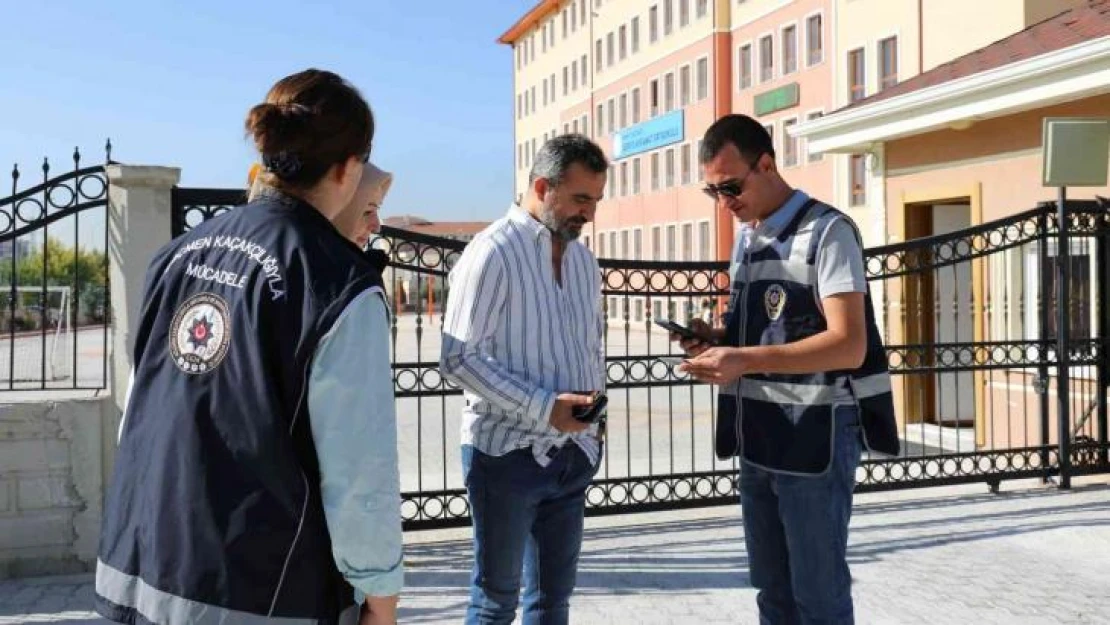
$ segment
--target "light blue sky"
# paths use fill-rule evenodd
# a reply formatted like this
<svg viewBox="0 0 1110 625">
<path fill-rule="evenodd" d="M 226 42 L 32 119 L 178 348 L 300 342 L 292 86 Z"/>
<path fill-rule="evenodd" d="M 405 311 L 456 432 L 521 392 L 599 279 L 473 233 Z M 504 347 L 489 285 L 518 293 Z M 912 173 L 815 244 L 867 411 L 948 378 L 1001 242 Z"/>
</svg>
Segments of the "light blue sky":
<svg viewBox="0 0 1110 625">
<path fill-rule="evenodd" d="M 70 154 L 79 145 L 88 162 L 102 159 L 105 138 L 112 138 L 116 161 L 182 167 L 182 186 L 241 187 L 254 153 L 243 135 L 243 117 L 278 77 L 311 66 L 335 70 L 356 84 L 370 101 L 379 122 L 372 159 L 397 177 L 385 207 L 386 215 L 415 214 L 441 220 L 492 219 L 503 212 L 512 198 L 513 168 L 511 50 L 494 40 L 534 4 L 534 0 L 391 0 L 295 2 L 105 0 L 99 1 L 4 2 L 0 63 L 0 196 L 9 195 L 11 163 L 20 162 L 24 183 L 40 179 L 43 155 L 63 169 L 72 167 Z"/>
</svg>

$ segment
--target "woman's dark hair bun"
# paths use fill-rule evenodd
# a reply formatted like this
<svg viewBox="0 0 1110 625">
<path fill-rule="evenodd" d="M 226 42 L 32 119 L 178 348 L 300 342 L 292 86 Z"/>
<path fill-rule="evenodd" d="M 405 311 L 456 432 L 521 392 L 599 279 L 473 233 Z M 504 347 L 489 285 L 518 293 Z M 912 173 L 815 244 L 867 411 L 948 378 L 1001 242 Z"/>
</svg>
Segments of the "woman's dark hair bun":
<svg viewBox="0 0 1110 625">
<path fill-rule="evenodd" d="M 310 187 L 320 180 L 330 167 L 353 156 L 368 155 L 374 132 L 374 121 L 369 106 L 354 87 L 333 72 L 311 69 L 287 77 L 275 84 L 264 103 L 254 106 L 248 113 L 244 128 L 262 157 L 266 181 L 275 186 Z"/>
</svg>

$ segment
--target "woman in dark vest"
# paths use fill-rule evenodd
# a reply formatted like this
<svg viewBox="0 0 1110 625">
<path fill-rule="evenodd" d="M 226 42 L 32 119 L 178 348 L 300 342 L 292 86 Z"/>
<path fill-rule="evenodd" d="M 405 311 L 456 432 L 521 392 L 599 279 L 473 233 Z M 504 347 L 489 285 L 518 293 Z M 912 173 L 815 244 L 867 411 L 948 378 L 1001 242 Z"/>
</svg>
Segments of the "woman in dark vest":
<svg viewBox="0 0 1110 625">
<path fill-rule="evenodd" d="M 309 70 L 283 78 L 248 116 L 246 127 L 261 155 L 265 188 L 254 201 L 198 226 L 160 251 L 152 261 L 133 351 L 134 370 L 113 480 L 108 494 L 96 580 L 97 608 L 107 618 L 124 623 L 321 623 L 393 623 L 402 575 L 396 431 L 388 346 L 388 318 L 379 269 L 332 224 L 355 197 L 370 151 L 375 126 L 369 106 L 352 86 L 331 72 Z"/>
</svg>

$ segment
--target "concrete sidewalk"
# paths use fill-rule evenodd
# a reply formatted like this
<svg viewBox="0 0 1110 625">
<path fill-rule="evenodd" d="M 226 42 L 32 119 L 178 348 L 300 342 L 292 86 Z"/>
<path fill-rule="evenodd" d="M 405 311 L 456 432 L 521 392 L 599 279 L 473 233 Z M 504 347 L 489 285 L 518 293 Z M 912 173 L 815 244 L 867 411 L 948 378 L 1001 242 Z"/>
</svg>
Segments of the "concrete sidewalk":
<svg viewBox="0 0 1110 625">
<path fill-rule="evenodd" d="M 857 496 L 850 551 L 859 624 L 1093 624 L 1110 622 L 1110 478 L 1077 479 L 1072 492 L 1060 492 L 1034 482 L 1004 483 L 1001 495 L 990 495 L 982 485 Z M 756 624 L 755 591 L 750 588 L 738 506 L 588 519 L 577 593 L 572 605 L 572 622 L 590 624 Z M 465 610 L 471 553 L 468 529 L 409 533 L 407 587 L 402 602 L 402 623 L 460 623 Z M 38 622 L 78 624 L 104 623 L 90 612 L 91 579 L 81 576 L 0 583 L 0 624 Z"/>
</svg>

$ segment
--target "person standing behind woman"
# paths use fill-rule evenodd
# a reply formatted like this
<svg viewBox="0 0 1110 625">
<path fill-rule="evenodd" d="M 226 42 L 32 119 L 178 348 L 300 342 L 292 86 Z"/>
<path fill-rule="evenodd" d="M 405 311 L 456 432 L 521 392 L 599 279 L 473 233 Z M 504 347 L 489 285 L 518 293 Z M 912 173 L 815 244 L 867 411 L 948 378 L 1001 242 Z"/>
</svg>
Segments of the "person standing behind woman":
<svg viewBox="0 0 1110 625">
<path fill-rule="evenodd" d="M 380 211 L 386 195 L 392 185 L 393 175 L 380 169 L 372 163 L 366 163 L 358 188 L 351 202 L 331 220 L 336 229 L 345 237 L 361 249 L 366 247 L 371 236 L 379 231 L 381 226 Z M 259 174 L 263 171 L 261 164 L 255 162 L 250 169 L 248 175 L 248 203 L 263 195 L 268 188 Z"/>
<path fill-rule="evenodd" d="M 255 201 L 195 227 L 157 253 L 148 272 L 143 311 L 135 335 L 132 380 L 112 482 L 107 495 L 96 578 L 96 610 L 121 623 L 355 623 L 393 623 L 403 576 L 395 417 L 388 351 L 388 318 L 379 271 L 332 223 L 355 197 L 375 133 L 372 112 L 357 90 L 334 73 L 311 69 L 281 79 L 249 114 L 245 125 L 263 159 L 266 191 Z"/>
</svg>

